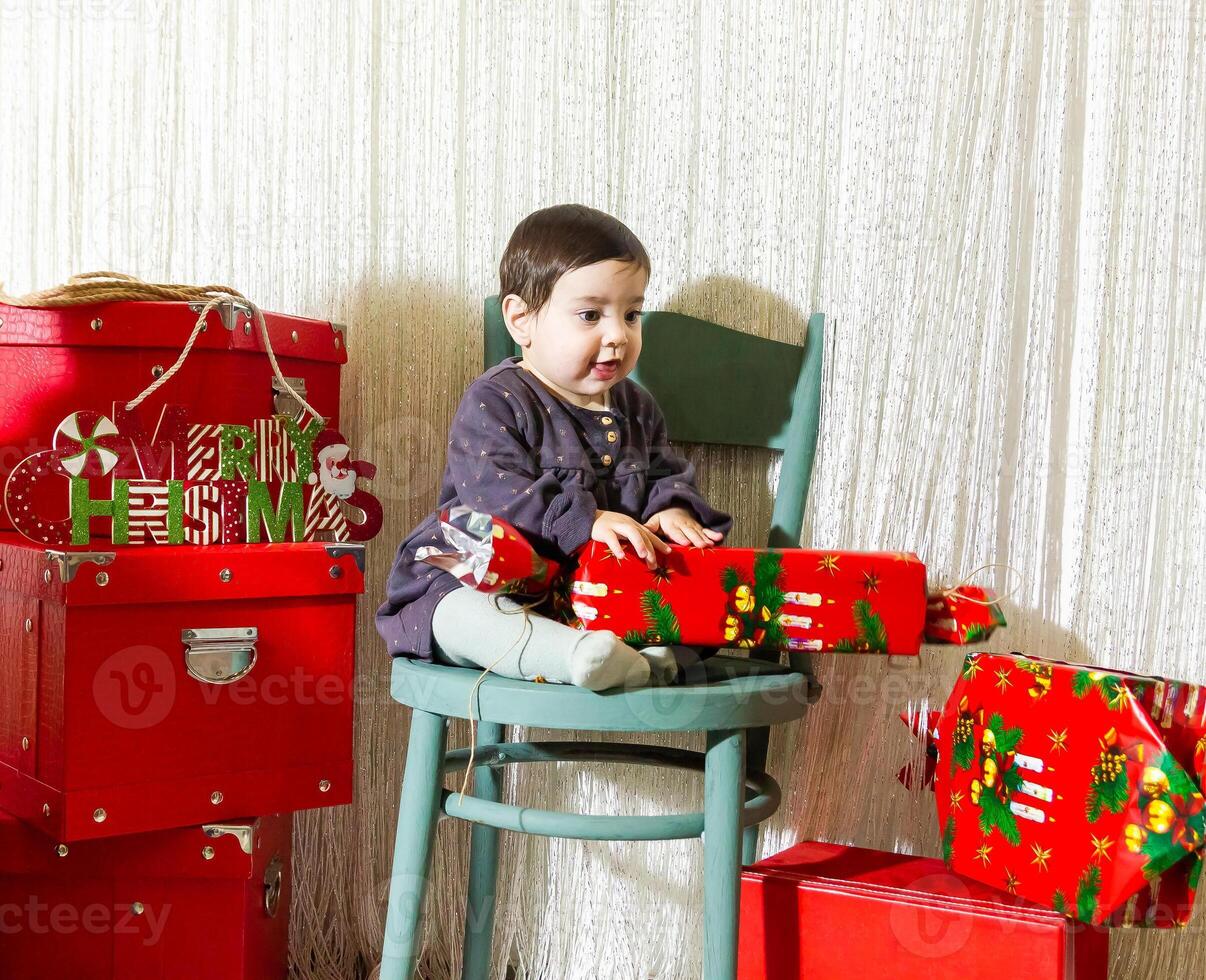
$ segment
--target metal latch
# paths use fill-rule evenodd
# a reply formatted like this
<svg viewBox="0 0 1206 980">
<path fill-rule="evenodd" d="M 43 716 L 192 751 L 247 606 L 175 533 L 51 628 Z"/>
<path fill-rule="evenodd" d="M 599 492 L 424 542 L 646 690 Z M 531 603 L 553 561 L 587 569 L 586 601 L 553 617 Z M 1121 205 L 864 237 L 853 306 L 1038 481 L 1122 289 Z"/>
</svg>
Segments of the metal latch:
<svg viewBox="0 0 1206 980">
<path fill-rule="evenodd" d="M 188 674 L 201 682 L 213 684 L 228 684 L 246 675 L 256 663 L 258 632 L 257 627 L 182 629 L 182 639 L 185 649 L 185 663 Z"/>
<path fill-rule="evenodd" d="M 249 322 L 252 318 L 252 312 L 250 307 L 236 300 L 221 300 L 213 309 L 219 316 L 225 328 L 229 331 L 233 331 L 240 315 L 245 316 Z M 189 310 L 199 314 L 205 307 L 206 301 L 189 302 Z"/>
<path fill-rule="evenodd" d="M 300 402 L 288 391 L 284 387 L 277 378 L 273 377 L 271 382 L 273 395 L 274 414 L 287 415 L 297 419 L 305 409 Z M 285 380 L 302 399 L 308 399 L 305 379 L 298 377 L 286 377 Z"/>
</svg>

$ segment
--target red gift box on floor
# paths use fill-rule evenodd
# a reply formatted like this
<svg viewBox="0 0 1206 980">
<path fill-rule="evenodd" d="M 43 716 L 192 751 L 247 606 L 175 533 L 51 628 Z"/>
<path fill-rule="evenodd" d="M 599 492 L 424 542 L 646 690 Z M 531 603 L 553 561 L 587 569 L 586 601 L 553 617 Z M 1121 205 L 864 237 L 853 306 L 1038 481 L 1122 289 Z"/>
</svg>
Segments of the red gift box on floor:
<svg viewBox="0 0 1206 980">
<path fill-rule="evenodd" d="M 363 591 L 363 544 L 305 543 L 271 545 L 112 547 L 107 551 L 48 552 L 12 532 L 0 534 L 0 806 L 64 842 L 350 802 L 352 792 L 355 598 Z"/>
<path fill-rule="evenodd" d="M 286 977 L 291 878 L 291 816 L 284 815 L 60 845 L 0 811 L 0 974 L 6 977 L 51 980 L 265 980 Z"/>
<path fill-rule="evenodd" d="M 945 853 L 955 870 L 1086 921 L 1159 926 L 1182 925 L 1189 920 L 1206 837 L 1206 812 L 1202 792 L 1206 746 L 1206 693 L 1194 685 L 1011 654 L 981 653 L 967 656 L 959 679 L 939 719 L 935 793 Z"/>
<path fill-rule="evenodd" d="M 926 567 L 911 553 L 869 553 L 797 549 L 699 548 L 671 544 L 670 554 L 658 554 L 658 567 L 652 571 L 630 550 L 619 560 L 604 543 L 591 541 L 580 554 L 579 563 L 568 586 L 574 624 L 587 629 L 611 629 L 627 643 L 642 645 L 669 643 L 714 647 L 746 647 L 826 652 L 868 652 L 915 655 L 919 652 L 926 610 Z"/>
<path fill-rule="evenodd" d="M 175 361 L 194 327 L 202 303 L 134 301 L 52 308 L 23 308 L 0 304 L 0 377 L 4 378 L 0 409 L 0 489 L 20 459 L 51 448 L 56 427 L 74 413 L 84 411 L 112 417 L 114 405 L 135 397 Z M 297 412 L 290 395 L 275 391 L 273 374 L 258 327 L 247 308 L 224 303 L 208 315 L 207 324 L 178 372 L 136 409 L 150 435 L 165 404 L 185 406 L 198 439 L 222 422 L 251 425 L 254 420 L 270 420 L 275 412 Z M 331 322 L 264 312 L 266 327 L 283 374 L 306 400 L 338 427 L 340 371 L 347 359 L 343 327 Z M 41 483 L 43 495 L 58 494 L 57 480 Z M 63 507 L 56 495 L 40 512 L 59 512 Z M 0 504 L 0 531 L 13 527 L 4 507 Z M 93 539 L 110 534 L 107 522 L 95 525 Z M 98 480 L 94 496 L 104 496 Z"/>
<path fill-rule="evenodd" d="M 1107 980 L 1109 931 L 1076 922 L 946 870 L 940 860 L 807 841 L 742 870 L 739 980 L 932 980 L 936 977 L 957 977 L 961 980 L 998 980 L 1002 977 L 1024 977 L 1028 980 Z"/>
</svg>

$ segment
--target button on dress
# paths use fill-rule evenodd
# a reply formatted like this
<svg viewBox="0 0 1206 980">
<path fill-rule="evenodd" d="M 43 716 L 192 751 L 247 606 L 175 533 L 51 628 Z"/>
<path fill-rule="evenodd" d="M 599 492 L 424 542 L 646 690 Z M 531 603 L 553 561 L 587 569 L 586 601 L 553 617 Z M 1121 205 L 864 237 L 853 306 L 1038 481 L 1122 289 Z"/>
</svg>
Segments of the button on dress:
<svg viewBox="0 0 1206 980">
<path fill-rule="evenodd" d="M 451 574 L 414 559 L 415 550 L 426 545 L 445 546 L 438 519 L 441 510 L 460 503 L 507 520 L 525 535 L 538 553 L 568 565 L 576 552 L 589 542 L 597 509 L 624 513 L 641 523 L 668 507 L 682 507 L 693 513 L 702 526 L 728 535 L 733 518 L 709 505 L 695 485 L 695 467 L 670 447 L 663 415 L 651 393 L 627 377 L 610 389 L 610 407 L 598 411 L 569 404 L 552 393 L 536 376 L 520 367 L 520 356 L 512 356 L 484 372 L 469 385 L 456 411 L 449 433 L 447 460 L 435 508 L 399 545 L 375 623 L 391 654 L 433 660 L 431 623 L 437 602 L 462 584 Z"/>
</svg>

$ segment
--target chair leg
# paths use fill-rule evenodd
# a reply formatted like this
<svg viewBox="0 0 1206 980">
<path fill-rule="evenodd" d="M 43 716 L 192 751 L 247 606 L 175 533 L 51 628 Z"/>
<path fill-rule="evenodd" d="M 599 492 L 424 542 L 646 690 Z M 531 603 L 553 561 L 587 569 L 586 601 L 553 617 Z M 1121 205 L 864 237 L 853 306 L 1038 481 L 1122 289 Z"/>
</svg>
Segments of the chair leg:
<svg viewBox="0 0 1206 980">
<path fill-rule="evenodd" d="M 740 879 L 741 817 L 744 800 L 745 758 L 745 730 L 708 732 L 705 773 L 704 834 L 705 893 L 703 980 L 735 980 L 737 973 L 738 909 Z"/>
<path fill-rule="evenodd" d="M 742 865 L 749 865 L 756 862 L 758 854 L 761 824 L 754 824 L 743 829 L 742 844 Z"/>
<path fill-rule="evenodd" d="M 414 974 L 422 939 L 423 909 L 436 825 L 438 820 L 447 737 L 447 722 L 443 716 L 415 709 L 413 713 L 397 825 L 387 913 L 380 980 L 409 980 Z"/>
<path fill-rule="evenodd" d="M 492 935 L 496 902 L 500 830 L 483 824 L 474 824 L 471 833 L 471 851 L 463 953 L 462 980 L 488 980 L 490 973 Z M 474 774 L 474 796 L 496 802 L 501 800 L 502 769 L 477 767 Z M 505 727 L 501 724 L 478 722 L 476 744 L 480 748 L 485 745 L 502 743 L 505 739 Z M 450 807 L 456 807 L 454 797 Z"/>
</svg>

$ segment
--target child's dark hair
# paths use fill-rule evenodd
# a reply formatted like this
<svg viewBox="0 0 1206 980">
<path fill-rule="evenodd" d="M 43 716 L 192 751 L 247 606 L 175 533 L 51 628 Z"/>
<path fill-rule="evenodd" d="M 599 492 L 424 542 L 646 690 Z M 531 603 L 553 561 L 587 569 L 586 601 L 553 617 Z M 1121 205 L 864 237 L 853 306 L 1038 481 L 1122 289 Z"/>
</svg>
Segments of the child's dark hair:
<svg viewBox="0 0 1206 980">
<path fill-rule="evenodd" d="M 504 251 L 500 264 L 500 299 L 514 293 L 523 300 L 529 311 L 537 312 L 547 303 L 557 280 L 569 271 L 606 260 L 616 260 L 637 263 L 648 275 L 651 267 L 646 250 L 630 229 L 612 215 L 583 205 L 568 204 L 549 207 L 531 213 L 517 225 Z"/>
</svg>

